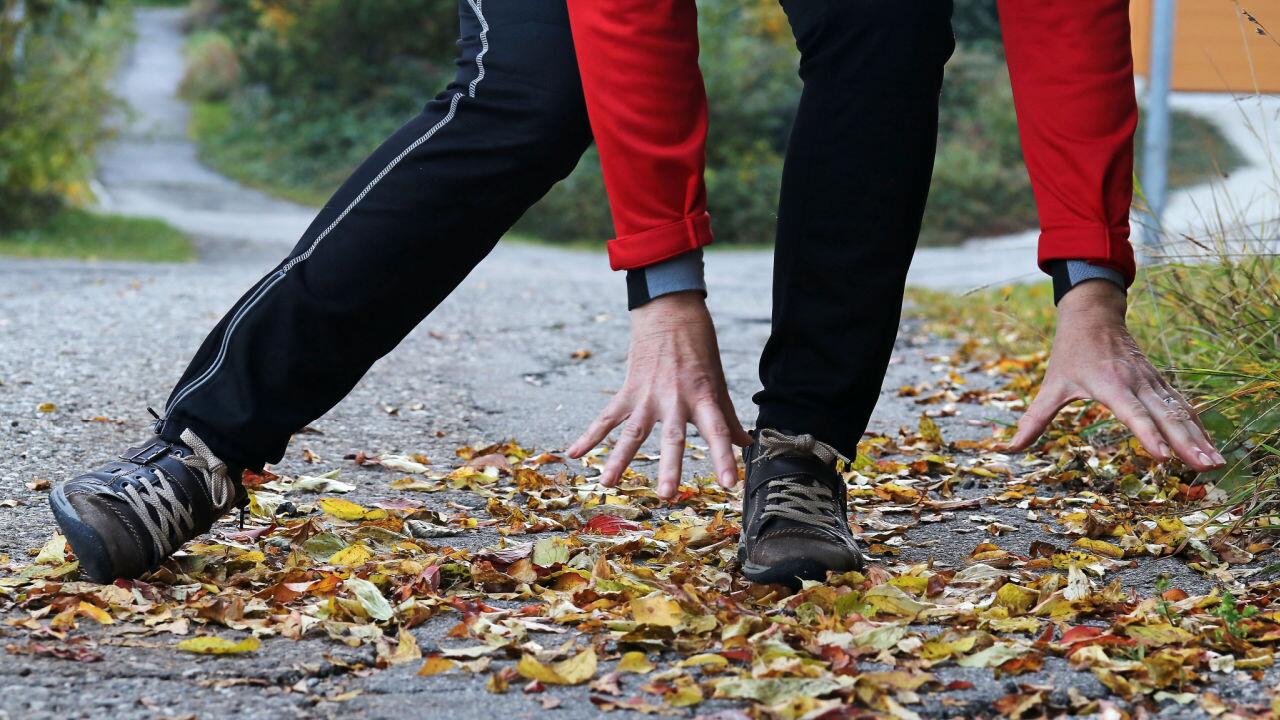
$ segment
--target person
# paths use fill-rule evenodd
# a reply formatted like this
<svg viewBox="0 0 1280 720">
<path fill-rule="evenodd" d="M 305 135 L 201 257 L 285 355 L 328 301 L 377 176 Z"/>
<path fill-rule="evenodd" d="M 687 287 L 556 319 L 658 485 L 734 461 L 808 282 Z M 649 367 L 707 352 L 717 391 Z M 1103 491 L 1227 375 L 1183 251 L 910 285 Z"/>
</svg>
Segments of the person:
<svg viewBox="0 0 1280 720">
<path fill-rule="evenodd" d="M 603 414 L 570 450 L 579 457 L 625 420 L 625 429 L 601 476 L 606 485 L 616 483 L 655 420 L 665 423 L 658 493 L 670 498 L 678 481 L 686 420 L 707 439 L 721 484 L 737 481 L 732 444 L 748 445 L 747 577 L 792 581 L 862 561 L 844 518 L 844 493 L 829 486 L 834 452 L 850 454 L 873 401 L 896 320 L 901 281 L 919 220 L 932 152 L 930 106 L 950 44 L 940 14 L 915 33 L 890 30 L 886 12 L 873 13 L 858 32 L 819 33 L 801 44 L 806 88 L 787 165 L 780 223 L 774 333 L 765 352 L 760 427 L 754 437 L 743 431 L 729 399 L 704 295 L 700 248 L 712 239 L 701 175 L 706 126 L 692 4 L 633 2 L 618 30 L 634 23 L 636 49 L 666 56 L 684 74 L 674 77 L 639 71 L 634 92 L 667 102 L 609 111 L 609 72 L 591 60 L 610 34 L 593 35 L 611 16 L 605 5 L 549 0 L 461 0 L 458 74 L 445 90 L 376 150 L 338 190 L 289 254 L 245 293 L 210 333 L 171 393 L 152 437 L 100 468 L 59 484 L 50 495 L 54 516 L 91 580 L 138 577 L 246 499 L 239 474 L 281 460 L 292 434 L 331 408 L 469 273 L 524 211 L 571 171 L 593 138 L 601 145 L 618 238 L 609 244 L 611 266 L 627 270 L 632 331 L 626 384 Z M 1122 338 L 1119 329 L 1089 325 L 1087 312 L 1103 306 L 1089 282 L 1067 296 L 1047 387 L 1028 415 L 1048 421 L 1059 402 L 1094 391 L 1102 376 L 1084 366 L 1061 339 L 1063 328 L 1077 327 L 1077 351 L 1098 351 L 1098 337 Z M 1137 404 L 1126 420 L 1161 460 L 1161 433 L 1194 468 L 1208 468 L 1192 448 L 1213 451 L 1206 438 L 1161 416 L 1137 426 Z M 875 50 L 908 61 L 893 93 L 874 75 L 851 82 L 847 72 Z M 632 195 L 617 174 L 624 163 L 651 179 L 681 177 L 680 200 L 653 186 Z M 1116 225 L 1077 258 L 1124 261 L 1125 244 Z M 766 525 L 781 539 L 811 537 L 812 562 L 795 563 L 796 548 L 751 540 Z M 850 111 L 872 96 L 905 113 L 892 121 L 879 110 L 859 125 Z M 684 32 L 664 38 L 648 33 L 653 19 L 678 23 Z M 1141 376 L 1161 389 L 1185 413 L 1185 403 L 1153 371 Z M 787 4 L 799 36 L 805 34 L 807 5 Z M 601 39 L 576 57 L 574 30 Z M 860 138 L 800 138 L 809 132 L 838 133 L 857 128 Z M 1149 370 L 1133 354 L 1115 360 L 1137 373 Z M 932 49 L 918 53 L 892 44 L 927 39 Z M 825 203 L 855 197 L 859 215 Z M 833 61 L 820 47 L 853 54 L 859 61 Z M 1110 160 L 1090 155 L 1080 179 Z M 1118 287 L 1106 307 L 1124 314 Z M 1080 322 L 1067 323 L 1067 307 L 1081 305 Z M 838 187 L 806 199 L 826 179 Z M 815 114 L 846 111 L 825 125 Z M 1014 443 L 1029 443 L 1035 419 Z M 845 236 L 855 223 L 862 243 Z M 910 12 L 929 15 L 923 0 Z"/>
<path fill-rule="evenodd" d="M 897 333 L 907 270 L 916 244 L 932 171 L 943 68 L 954 48 L 950 0 L 781 0 L 800 52 L 799 73 L 804 84 L 784 164 L 774 260 L 772 329 L 760 361 L 759 413 L 753 443 L 747 448 L 740 558 L 744 575 L 756 581 L 794 583 L 862 567 L 864 559 L 848 527 L 845 485 L 835 469 L 838 457 L 852 457 L 878 398 Z M 1154 369 L 1125 327 L 1126 287 L 1135 279 L 1134 255 L 1128 240 L 1136 108 L 1127 0 L 1087 0 L 1069 3 L 1000 0 L 998 8 L 1022 144 L 1040 218 L 1039 265 L 1053 276 L 1059 321 L 1044 383 L 1007 446 L 1012 452 L 1028 448 L 1065 404 L 1090 397 L 1108 407 L 1159 461 L 1177 456 L 1201 472 L 1224 464 L 1190 405 Z M 697 66 L 697 19 L 694 0 L 568 0 L 587 105 L 616 224 L 668 227 L 700 216 L 705 196 L 701 176 L 707 110 Z M 646 389 L 644 370 L 617 395 L 569 454 L 578 455 L 623 425 L 604 477 L 609 483 L 660 419 L 664 459 L 683 444 L 684 415 L 663 402 L 665 387 Z M 660 376 L 697 376 L 701 358 L 682 359 L 675 348 Z M 694 315 L 703 311 L 696 295 L 678 298 Z M 626 249 L 637 247 L 636 235 L 612 241 Z M 632 353 L 650 355 L 642 337 Z"/>
</svg>

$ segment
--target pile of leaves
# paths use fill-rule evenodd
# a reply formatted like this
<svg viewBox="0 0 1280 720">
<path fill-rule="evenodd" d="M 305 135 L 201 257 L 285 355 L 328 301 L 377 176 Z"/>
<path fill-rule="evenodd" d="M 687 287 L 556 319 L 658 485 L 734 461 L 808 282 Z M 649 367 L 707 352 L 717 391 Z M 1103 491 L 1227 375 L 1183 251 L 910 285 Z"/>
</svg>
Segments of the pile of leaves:
<svg viewBox="0 0 1280 720">
<path fill-rule="evenodd" d="M 336 643 L 374 648 L 370 669 L 420 663 L 419 674 L 475 673 L 495 692 L 528 691 L 551 708 L 558 700 L 537 693 L 548 685 L 586 685 L 597 708 L 666 713 L 725 697 L 760 717 L 916 717 L 929 697 L 958 714 L 1022 717 L 1092 713 L 1111 703 L 1017 679 L 1054 661 L 1093 675 L 1131 707 L 1194 703 L 1218 716 L 1261 717 L 1280 711 L 1280 695 L 1267 706 L 1234 705 L 1211 693 L 1215 677 L 1238 672 L 1261 678 L 1280 641 L 1280 582 L 1267 579 L 1254 558 L 1271 550 L 1259 524 L 1228 528 L 1193 507 L 1205 492 L 1130 451 L 1095 448 L 1071 433 L 1059 433 L 1033 458 L 1008 458 L 980 442 L 947 443 L 926 413 L 917 429 L 866 439 L 846 475 L 856 528 L 877 558 L 875 565 L 800 589 L 754 585 L 736 575 L 737 498 L 710 481 L 682 485 L 674 502 L 663 503 L 633 470 L 619 488 L 605 488 L 591 478 L 602 459 L 594 454 L 574 473 L 563 458 L 509 444 L 459 449 L 457 461 L 438 471 L 422 457 L 356 455 L 353 462 L 384 467 L 394 499 L 365 506 L 337 496 L 353 488 L 333 472 L 319 476 L 246 475 L 254 490 L 249 527 L 222 524 L 144 579 L 105 586 L 75 581 L 76 565 L 61 537 L 50 539 L 29 566 L 11 565 L 0 586 L 13 625 L 29 636 L 7 650 L 88 661 L 101 657 L 82 625 L 130 623 L 146 634 L 178 636 L 177 650 L 217 654 L 254 652 L 264 638 L 329 638 Z M 897 561 L 914 528 L 984 507 L 1015 509 L 1049 528 L 1057 542 L 1035 542 L 1025 556 L 1003 549 L 992 539 L 1015 529 L 982 514 L 970 517 L 985 534 L 961 563 Z M 1217 589 L 1198 595 L 1165 586 L 1146 598 L 1107 576 L 1136 563 L 1179 553 Z M 944 680 L 940 671 L 953 667 L 983 669 L 1012 682 L 993 710 L 947 698 L 972 687 L 966 680 Z M 409 630 L 442 613 L 456 619 L 457 647 L 423 650 Z M 902 389 L 936 415 L 965 396 L 954 375 L 935 386 Z M 451 501 L 432 511 L 420 498 L 459 491 L 484 500 L 483 509 Z M 499 543 L 473 551 L 450 544 L 478 531 L 498 532 Z M 999 391 L 980 398 L 987 403 L 1018 403 L 1016 392 Z M 975 484 L 985 487 L 977 496 L 960 491 Z"/>
</svg>

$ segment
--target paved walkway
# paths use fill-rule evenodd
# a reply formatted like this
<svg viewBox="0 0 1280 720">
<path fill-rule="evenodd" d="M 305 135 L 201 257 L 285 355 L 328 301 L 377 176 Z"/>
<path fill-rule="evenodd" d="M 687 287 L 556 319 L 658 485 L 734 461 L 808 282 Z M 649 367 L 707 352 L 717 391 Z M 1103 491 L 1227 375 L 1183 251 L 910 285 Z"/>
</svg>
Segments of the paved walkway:
<svg viewBox="0 0 1280 720">
<path fill-rule="evenodd" d="M 279 200 L 243 187 L 199 164 L 196 148 L 188 139 L 189 108 L 175 95 L 185 67 L 182 49 L 185 39 L 181 32 L 182 8 L 160 8 L 136 13 L 136 31 L 141 41 L 134 46 L 117 77 L 117 91 L 133 110 L 133 117 L 124 119 L 120 139 L 101 155 L 99 167 L 101 205 L 107 210 L 123 214 L 159 217 L 186 232 L 213 239 L 272 241 L 291 244 L 301 235 L 314 215 L 315 210 Z"/>
</svg>

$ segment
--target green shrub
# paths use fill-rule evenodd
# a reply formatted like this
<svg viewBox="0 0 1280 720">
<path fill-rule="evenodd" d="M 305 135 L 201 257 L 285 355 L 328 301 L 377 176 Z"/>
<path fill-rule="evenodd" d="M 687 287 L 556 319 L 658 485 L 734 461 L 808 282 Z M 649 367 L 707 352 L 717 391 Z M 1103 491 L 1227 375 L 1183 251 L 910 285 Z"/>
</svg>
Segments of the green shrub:
<svg viewBox="0 0 1280 720">
<path fill-rule="evenodd" d="M 920 241 L 924 245 L 953 243 L 970 237 L 1016 231 L 1035 226 L 1037 217 L 1028 177 L 1022 160 L 1010 85 L 1002 56 L 989 51 L 976 51 L 959 48 L 948 63 L 939 114 L 939 144 Z"/>
<path fill-rule="evenodd" d="M 19 17 L 15 0 L 0 0 L 0 127 L 0 229 L 12 229 L 33 224 L 67 200 L 86 200 L 89 194 L 85 183 L 92 171 L 95 149 L 110 134 L 102 121 L 118 106 L 107 86 L 120 52 L 130 38 L 127 3 L 118 2 L 78 2 L 71 0 L 47 0 L 25 3 L 25 14 Z"/>
<path fill-rule="evenodd" d="M 272 97 L 332 101 L 343 107 L 356 107 L 377 99 L 379 87 L 402 86 L 416 88 L 420 97 L 453 55 L 457 28 L 457 0 L 220 0 L 201 0 L 191 23 L 204 23 L 198 29 L 218 30 L 230 38 L 241 58 L 247 84 L 263 86 Z"/>
<path fill-rule="evenodd" d="M 189 43 L 187 51 L 187 64 L 179 89 L 181 96 L 189 100 L 202 101 L 217 101 L 227 99 L 239 87 L 241 71 L 239 59 L 229 38 L 214 32 L 207 32 L 197 36 Z"/>
</svg>

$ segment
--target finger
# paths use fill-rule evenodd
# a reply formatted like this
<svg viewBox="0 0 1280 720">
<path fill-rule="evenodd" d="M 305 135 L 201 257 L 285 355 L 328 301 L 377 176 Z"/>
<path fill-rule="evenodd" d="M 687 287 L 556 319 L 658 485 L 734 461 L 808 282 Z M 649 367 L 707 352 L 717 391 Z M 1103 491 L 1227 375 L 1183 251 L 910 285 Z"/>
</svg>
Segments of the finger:
<svg viewBox="0 0 1280 720">
<path fill-rule="evenodd" d="M 606 466 L 601 476 L 601 482 L 608 487 L 616 485 L 625 470 L 651 431 L 654 421 L 646 414 L 634 414 L 622 427 L 619 434 L 619 439 L 610 452 Z"/>
<path fill-rule="evenodd" d="M 746 447 L 754 441 L 750 434 L 745 430 L 737 416 L 731 400 L 726 393 L 723 400 L 720 405 L 721 410 L 728 424 L 730 435 L 730 440 L 732 444 L 742 447 Z"/>
<path fill-rule="evenodd" d="M 569 457 L 577 459 L 598 445 L 627 415 L 624 403 L 616 395 L 588 428 L 570 447 L 567 451 Z"/>
<path fill-rule="evenodd" d="M 1125 425 L 1140 442 L 1147 453 L 1161 461 L 1169 460 L 1173 456 L 1167 441 L 1150 412 L 1141 399 L 1126 386 L 1121 385 L 1119 389 L 1111 389 L 1095 394 L 1094 399 L 1106 406 L 1119 421 Z"/>
<path fill-rule="evenodd" d="M 695 408 L 694 420 L 702 437 L 707 441 L 718 481 L 724 488 L 731 488 L 738 482 L 737 467 L 729 422 L 720 406 L 713 402 L 703 402 Z"/>
<path fill-rule="evenodd" d="M 1019 420 L 1014 437 L 1004 447 L 1005 451 L 1018 452 L 1030 447 L 1040 437 L 1062 408 L 1073 401 L 1073 397 L 1057 385 L 1044 384 L 1030 405 Z"/>
<path fill-rule="evenodd" d="M 1211 455 L 1219 454 L 1208 431 L 1203 424 L 1194 405 L 1190 403 L 1183 394 L 1175 389 L 1161 376 L 1157 376 L 1155 380 L 1157 393 L 1164 397 L 1173 397 L 1182 405 L 1189 415 L 1190 419 L 1206 442 Z"/>
<path fill-rule="evenodd" d="M 680 481 L 686 437 L 686 422 L 682 415 L 674 414 L 662 421 L 661 448 L 658 477 L 657 495 L 664 499 L 670 499 L 675 493 Z"/>
<path fill-rule="evenodd" d="M 1166 459 L 1174 453 L 1191 467 L 1199 471 L 1207 471 L 1218 466 L 1217 453 L 1195 423 L 1191 421 L 1190 411 L 1176 394 L 1163 388 L 1159 391 L 1150 385 L 1138 394 L 1168 444 L 1162 447 Z"/>
<path fill-rule="evenodd" d="M 722 386 L 717 398 L 717 404 L 728 425 L 731 443 L 743 447 L 750 445 L 754 440 L 750 434 L 744 429 L 738 417 L 726 385 Z"/>
</svg>

